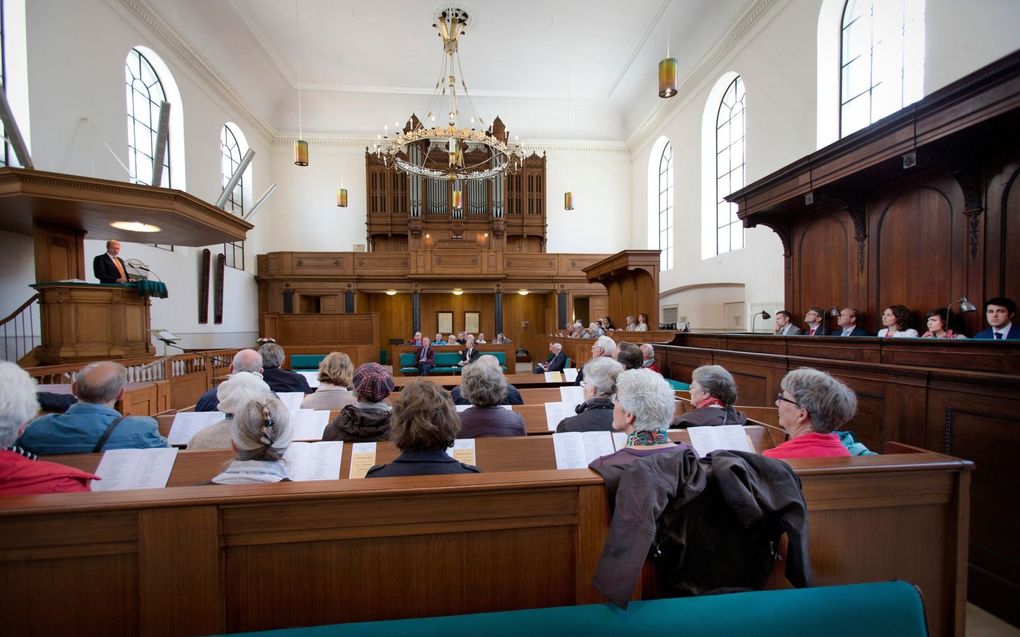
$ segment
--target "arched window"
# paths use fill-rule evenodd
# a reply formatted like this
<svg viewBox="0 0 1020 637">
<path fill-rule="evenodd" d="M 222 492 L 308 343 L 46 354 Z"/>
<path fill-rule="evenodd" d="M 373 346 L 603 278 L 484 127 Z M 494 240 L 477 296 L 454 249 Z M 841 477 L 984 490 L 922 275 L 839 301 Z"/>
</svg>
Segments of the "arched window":
<svg viewBox="0 0 1020 637">
<path fill-rule="evenodd" d="M 149 59 L 136 47 L 128 55 L 125 67 L 125 73 L 127 89 L 127 104 L 129 167 L 131 179 L 137 183 L 151 184 L 153 173 L 153 161 L 156 149 L 161 103 L 167 100 L 167 95 L 160 78 Z M 159 185 L 169 187 L 171 183 L 170 140 L 168 139 L 167 150 L 164 156 L 162 177 Z"/>
<path fill-rule="evenodd" d="M 745 95 L 743 81 L 737 75 L 727 86 L 719 103 L 715 121 L 715 245 L 714 254 L 717 255 L 744 248 L 743 224 L 737 216 L 737 206 L 726 201 L 725 197 L 743 187 L 745 178 Z"/>
<path fill-rule="evenodd" d="M 843 7 L 840 36 L 840 108 L 839 137 L 845 137 L 923 97 L 924 39 L 924 0 L 846 0 Z"/>
<path fill-rule="evenodd" d="M 658 247 L 660 251 L 660 271 L 672 269 L 674 262 L 673 230 L 674 226 L 673 156 L 670 142 L 667 140 L 658 159 L 657 199 L 658 217 Z"/>
<path fill-rule="evenodd" d="M 247 143 L 242 132 L 235 124 L 228 122 L 221 128 L 220 145 L 221 188 L 225 188 L 236 170 L 240 165 L 243 157 L 247 150 Z M 248 167 L 243 173 L 241 178 L 229 194 L 224 209 L 228 212 L 240 217 L 244 217 L 246 202 L 245 192 L 250 192 L 250 176 L 251 168 L 250 163 Z M 245 266 L 244 253 L 244 241 L 224 243 L 223 248 L 226 265 L 232 267 L 243 270 Z"/>
<path fill-rule="evenodd" d="M 28 96 L 26 9 L 25 0 L 0 0 L 0 81 L 4 88 L 8 102 L 26 147 L 31 155 L 31 127 Z M 3 141 L 0 145 L 0 166 L 19 165 L 19 161 L 8 139 L 8 132 L 0 121 L 0 135 Z"/>
</svg>

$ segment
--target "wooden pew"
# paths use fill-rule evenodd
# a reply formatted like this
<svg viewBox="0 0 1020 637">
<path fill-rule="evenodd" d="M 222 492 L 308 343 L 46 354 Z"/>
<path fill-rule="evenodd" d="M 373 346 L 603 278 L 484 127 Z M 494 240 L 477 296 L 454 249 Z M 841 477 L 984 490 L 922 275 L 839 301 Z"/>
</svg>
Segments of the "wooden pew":
<svg viewBox="0 0 1020 637">
<path fill-rule="evenodd" d="M 610 519 L 602 482 L 591 470 L 519 469 L 552 462 L 549 437 L 478 440 L 480 464 L 501 463 L 519 468 L 482 474 L 231 486 L 204 486 L 117 492 L 0 498 L 0 587 L 0 609 L 10 634 L 201 634 L 356 621 L 518 609 L 602 601 L 590 584 Z M 810 510 L 810 551 L 817 585 L 900 579 L 919 584 L 925 597 L 928 622 L 935 637 L 963 633 L 970 463 L 930 452 L 853 458 L 793 460 Z M 229 452 L 180 453 L 174 480 L 200 482 Z M 54 592 L 59 593 L 60 612 L 53 612 Z"/>
<path fill-rule="evenodd" d="M 548 388 L 541 388 L 519 389 L 520 393 L 526 405 L 543 405 L 548 402 L 560 402 L 562 395 L 558 387 L 552 387 Z"/>
</svg>

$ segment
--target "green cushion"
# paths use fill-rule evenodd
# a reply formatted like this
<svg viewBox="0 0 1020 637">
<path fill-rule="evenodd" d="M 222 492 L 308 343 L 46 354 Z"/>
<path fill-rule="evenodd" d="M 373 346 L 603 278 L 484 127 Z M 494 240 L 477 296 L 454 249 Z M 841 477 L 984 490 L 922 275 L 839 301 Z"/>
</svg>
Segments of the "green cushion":
<svg viewBox="0 0 1020 637">
<path fill-rule="evenodd" d="M 824 635 L 828 637 L 856 637 L 860 635 L 895 635 L 899 637 L 922 637 L 928 635 L 922 600 L 914 585 L 900 581 L 837 586 L 775 590 L 632 602 L 625 611 L 609 604 L 546 608 L 452 616 L 342 624 L 241 634 L 304 637 L 447 637 L 451 635 L 483 635 L 487 637 L 526 635 L 570 634 L 588 637 L 658 636 L 713 637 L 753 634 L 757 637 L 789 637 L 793 635 Z"/>
<path fill-rule="evenodd" d="M 690 385 L 686 383 L 670 379 L 666 379 L 674 391 L 680 390 L 681 391 L 689 391 Z"/>
<path fill-rule="evenodd" d="M 434 357 L 435 367 L 451 367 L 456 366 L 460 360 L 460 355 L 456 352 L 437 352 Z"/>
<path fill-rule="evenodd" d="M 306 354 L 295 354 L 291 356 L 291 368 L 295 370 L 309 370 L 313 371 L 318 369 L 319 365 L 324 359 L 326 355 Z"/>
<path fill-rule="evenodd" d="M 416 357 L 416 353 L 401 353 L 399 356 L 399 365 L 401 368 L 408 367 L 415 367 Z"/>
</svg>

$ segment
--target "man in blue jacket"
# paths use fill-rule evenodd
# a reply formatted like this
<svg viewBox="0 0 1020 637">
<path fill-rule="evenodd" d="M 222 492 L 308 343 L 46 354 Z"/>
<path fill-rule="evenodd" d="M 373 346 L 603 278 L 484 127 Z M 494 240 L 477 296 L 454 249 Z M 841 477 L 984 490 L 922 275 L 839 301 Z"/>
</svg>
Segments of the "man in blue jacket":
<svg viewBox="0 0 1020 637">
<path fill-rule="evenodd" d="M 1012 322 L 1016 309 L 1016 303 L 1011 299 L 1004 297 L 995 297 L 985 302 L 985 314 L 989 327 L 975 335 L 974 339 L 1015 340 L 1020 340 L 1020 326 L 1015 326 Z"/>
<path fill-rule="evenodd" d="M 127 378 L 126 369 L 118 363 L 106 361 L 89 364 L 82 369 L 72 387 L 72 391 L 79 401 L 62 414 L 47 415 L 30 423 L 17 444 L 28 451 L 39 455 L 78 453 L 93 453 L 112 449 L 169 447 L 167 440 L 159 434 L 157 423 L 152 417 L 124 416 L 114 409 L 115 403 L 123 397 Z"/>
</svg>

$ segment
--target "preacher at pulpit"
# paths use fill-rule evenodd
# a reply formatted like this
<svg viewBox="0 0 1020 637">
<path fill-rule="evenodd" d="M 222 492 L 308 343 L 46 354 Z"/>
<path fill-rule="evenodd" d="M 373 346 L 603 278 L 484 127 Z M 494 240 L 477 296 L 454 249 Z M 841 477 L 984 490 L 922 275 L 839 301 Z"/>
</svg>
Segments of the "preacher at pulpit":
<svg viewBox="0 0 1020 637">
<path fill-rule="evenodd" d="M 106 244 L 107 251 L 103 254 L 99 255 L 94 258 L 93 265 L 94 274 L 100 283 L 108 284 L 115 283 L 126 283 L 134 280 L 127 277 L 124 261 L 118 256 L 121 246 L 119 241 L 113 240 L 109 240 Z"/>
</svg>

